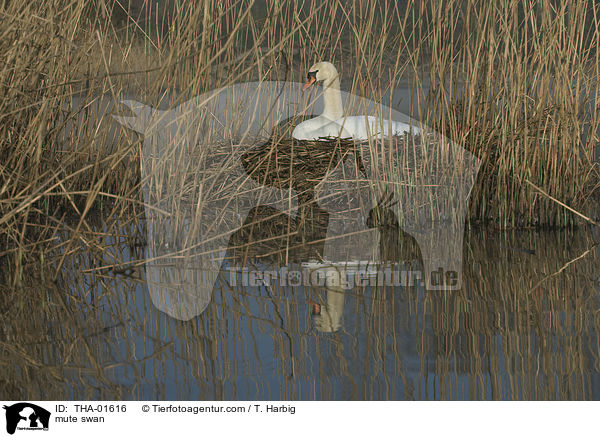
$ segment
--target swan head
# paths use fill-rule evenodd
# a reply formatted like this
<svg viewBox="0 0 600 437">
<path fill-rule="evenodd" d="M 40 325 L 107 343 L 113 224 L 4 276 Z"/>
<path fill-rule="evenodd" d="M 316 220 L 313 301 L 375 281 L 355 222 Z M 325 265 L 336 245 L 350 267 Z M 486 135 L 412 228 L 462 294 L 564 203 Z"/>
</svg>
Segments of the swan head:
<svg viewBox="0 0 600 437">
<path fill-rule="evenodd" d="M 311 66 L 307 74 L 307 81 L 303 87 L 304 91 L 317 82 L 322 81 L 325 89 L 332 84 L 336 80 L 338 80 L 339 75 L 337 70 L 333 64 L 329 62 L 318 62 Z"/>
</svg>

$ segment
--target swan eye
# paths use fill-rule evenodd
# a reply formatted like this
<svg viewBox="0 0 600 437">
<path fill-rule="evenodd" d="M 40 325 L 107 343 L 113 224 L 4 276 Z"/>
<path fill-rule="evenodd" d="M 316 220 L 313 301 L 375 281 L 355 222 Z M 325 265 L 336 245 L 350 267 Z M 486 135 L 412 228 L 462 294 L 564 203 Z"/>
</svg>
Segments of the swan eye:
<svg viewBox="0 0 600 437">
<path fill-rule="evenodd" d="M 316 80 L 316 75 L 319 70 L 314 70 L 316 71 L 311 71 L 307 73 L 307 79 L 309 80 L 313 79 Z"/>
</svg>

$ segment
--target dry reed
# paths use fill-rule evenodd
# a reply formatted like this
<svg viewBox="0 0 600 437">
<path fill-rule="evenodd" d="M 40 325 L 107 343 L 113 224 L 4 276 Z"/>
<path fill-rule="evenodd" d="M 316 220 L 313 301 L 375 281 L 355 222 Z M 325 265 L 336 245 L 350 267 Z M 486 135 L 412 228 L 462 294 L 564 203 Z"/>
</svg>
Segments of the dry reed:
<svg viewBox="0 0 600 437">
<path fill-rule="evenodd" d="M 598 8 L 593 2 L 446 2 L 442 5 L 426 1 L 388 4 L 376 2 L 343 3 L 335 1 L 312 4 L 276 1 L 257 4 L 251 1 L 189 3 L 176 1 L 166 13 L 143 1 L 135 15 L 124 10 L 120 3 L 101 0 L 92 2 L 62 0 L 47 2 L 3 2 L 0 11 L 2 25 L 1 124 L 0 239 L 9 251 L 46 241 L 55 230 L 57 216 L 66 210 L 79 216 L 78 234 L 86 229 L 86 215 L 110 199 L 112 214 L 120 217 L 140 200 L 137 145 L 109 127 L 110 119 L 101 110 L 105 102 L 131 94 L 158 104 L 168 93 L 172 105 L 204 91 L 243 80 L 300 79 L 307 66 L 317 59 L 329 59 L 340 67 L 345 89 L 377 99 L 406 81 L 413 90 L 413 112 L 428 125 L 440 131 L 484 161 L 471 197 L 470 219 L 491 222 L 500 227 L 543 225 L 563 226 L 580 223 L 580 219 L 560 203 L 593 218 L 597 215 L 594 195 L 600 179 L 595 155 L 599 118 L 596 102 L 598 73 Z"/>
</svg>

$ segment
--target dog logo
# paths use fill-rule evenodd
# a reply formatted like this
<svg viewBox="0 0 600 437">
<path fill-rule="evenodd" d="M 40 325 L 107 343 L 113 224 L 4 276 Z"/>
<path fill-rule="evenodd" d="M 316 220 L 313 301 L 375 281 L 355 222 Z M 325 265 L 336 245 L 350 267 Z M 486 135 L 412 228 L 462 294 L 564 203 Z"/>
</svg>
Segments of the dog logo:
<svg viewBox="0 0 600 437">
<path fill-rule="evenodd" d="M 45 409 L 34 404 L 22 402 L 24 403 L 17 403 L 10 406 L 4 406 L 6 418 L 6 429 L 8 434 L 14 434 L 17 429 L 22 430 L 48 430 L 51 413 Z"/>
</svg>

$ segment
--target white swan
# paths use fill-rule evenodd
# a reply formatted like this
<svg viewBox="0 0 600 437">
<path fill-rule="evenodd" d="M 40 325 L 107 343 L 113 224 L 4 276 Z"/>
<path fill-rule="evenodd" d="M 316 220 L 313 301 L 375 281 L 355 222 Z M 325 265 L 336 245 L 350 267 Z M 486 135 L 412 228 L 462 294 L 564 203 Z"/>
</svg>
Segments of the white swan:
<svg viewBox="0 0 600 437">
<path fill-rule="evenodd" d="M 324 111 L 321 115 L 303 122 L 296 126 L 292 133 L 293 138 L 304 140 L 312 140 L 321 137 L 351 137 L 350 133 L 346 131 L 342 131 L 342 127 L 335 122 L 343 116 L 339 76 L 335 67 L 330 62 L 320 62 L 313 65 L 309 70 L 307 77 L 308 81 L 303 88 L 303 92 L 317 81 L 323 81 L 323 85 Z"/>
<path fill-rule="evenodd" d="M 356 140 L 366 141 L 370 138 L 380 138 L 387 135 L 391 131 L 392 135 L 401 135 L 407 132 L 419 133 L 420 129 L 405 123 L 383 119 L 366 115 L 344 117 L 343 114 L 339 75 L 334 65 L 328 62 L 318 62 L 311 67 L 307 75 L 308 80 L 302 89 L 305 90 L 317 82 L 323 81 L 324 110 L 321 115 L 301 123 L 292 132 L 293 138 L 301 140 L 317 140 L 323 137 L 338 137 L 347 138 L 351 137 Z"/>
</svg>

